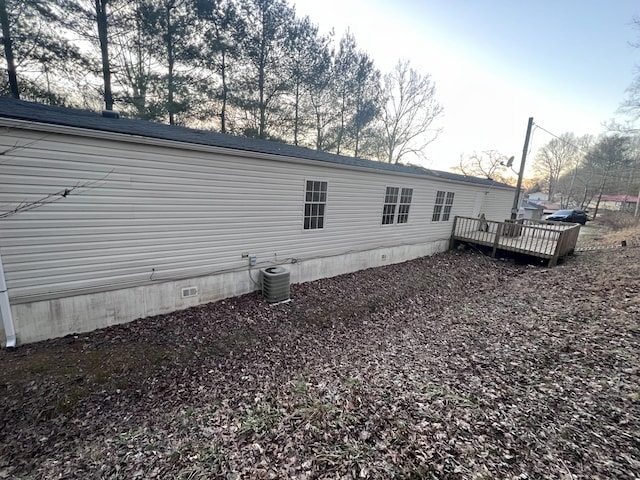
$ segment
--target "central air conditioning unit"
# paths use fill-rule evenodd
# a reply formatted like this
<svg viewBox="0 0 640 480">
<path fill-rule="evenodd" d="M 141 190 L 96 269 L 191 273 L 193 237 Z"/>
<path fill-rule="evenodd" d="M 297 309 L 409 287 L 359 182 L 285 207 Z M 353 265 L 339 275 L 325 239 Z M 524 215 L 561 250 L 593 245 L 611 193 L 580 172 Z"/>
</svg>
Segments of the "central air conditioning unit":
<svg viewBox="0 0 640 480">
<path fill-rule="evenodd" d="M 262 269 L 262 294 L 269 303 L 274 303 L 284 301 L 290 299 L 290 273 L 286 268 L 279 266 L 275 267 L 270 267 Z"/>
</svg>

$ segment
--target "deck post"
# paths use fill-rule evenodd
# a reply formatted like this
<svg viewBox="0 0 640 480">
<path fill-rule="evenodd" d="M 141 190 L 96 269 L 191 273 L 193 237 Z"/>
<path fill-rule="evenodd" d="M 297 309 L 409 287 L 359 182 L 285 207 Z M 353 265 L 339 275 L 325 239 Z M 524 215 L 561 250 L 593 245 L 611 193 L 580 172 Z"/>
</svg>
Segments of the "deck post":
<svg viewBox="0 0 640 480">
<path fill-rule="evenodd" d="M 502 222 L 498 224 L 498 225 L 494 239 L 493 247 L 492 252 L 492 258 L 495 258 L 499 241 L 499 239 L 502 234 L 502 233 L 504 226 L 504 222 Z"/>
<path fill-rule="evenodd" d="M 450 240 L 449 245 L 449 250 L 453 250 L 455 246 L 455 237 L 456 227 L 458 219 L 458 216 L 455 216 L 454 219 L 452 231 Z"/>
<path fill-rule="evenodd" d="M 559 257 L 564 248 L 565 232 L 568 230 L 561 230 L 559 236 L 559 237 L 556 243 L 554 252 L 553 256 L 549 260 L 548 267 L 552 267 L 556 266 Z"/>
</svg>

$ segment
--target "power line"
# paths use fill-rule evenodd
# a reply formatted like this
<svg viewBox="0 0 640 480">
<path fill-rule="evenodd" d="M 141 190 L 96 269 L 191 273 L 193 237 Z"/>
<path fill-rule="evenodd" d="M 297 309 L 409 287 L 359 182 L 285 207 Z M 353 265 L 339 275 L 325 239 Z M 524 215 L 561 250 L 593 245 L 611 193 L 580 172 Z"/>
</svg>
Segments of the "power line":
<svg viewBox="0 0 640 480">
<path fill-rule="evenodd" d="M 580 146 L 574 144 L 559 136 L 539 125 L 535 124 L 536 128 L 539 128 L 548 134 L 554 137 L 567 145 L 571 146 L 575 149 L 580 151 L 584 154 L 587 155 L 591 154 L 593 158 L 597 158 L 600 160 L 605 161 L 606 159 L 593 154 L 588 150 Z M 619 172 L 625 171 L 629 168 L 634 168 L 631 166 L 627 167 L 623 167 L 618 170 L 609 170 L 614 172 L 618 171 Z"/>
<path fill-rule="evenodd" d="M 538 124 L 535 124 L 536 127 L 539 128 L 548 134 L 552 136 L 566 144 L 586 154 L 590 153 L 589 152 L 583 148 L 568 141 L 560 136 L 557 135 L 546 129 Z"/>
</svg>

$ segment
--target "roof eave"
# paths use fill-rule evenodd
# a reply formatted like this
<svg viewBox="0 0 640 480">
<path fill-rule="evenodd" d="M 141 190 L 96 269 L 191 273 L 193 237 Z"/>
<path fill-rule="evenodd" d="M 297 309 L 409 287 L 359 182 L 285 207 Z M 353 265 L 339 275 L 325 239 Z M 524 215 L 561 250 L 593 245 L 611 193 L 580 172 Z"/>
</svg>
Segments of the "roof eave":
<svg viewBox="0 0 640 480">
<path fill-rule="evenodd" d="M 140 144 L 174 148 L 242 157 L 249 157 L 259 159 L 317 166 L 322 165 L 346 170 L 376 172 L 382 174 L 390 174 L 396 176 L 425 179 L 450 184 L 472 185 L 479 188 L 514 190 L 514 187 L 493 181 L 489 184 L 440 177 L 435 174 L 424 174 L 377 168 L 373 166 L 346 164 L 336 161 L 298 157 L 282 154 L 267 153 L 258 151 L 238 148 L 214 146 L 205 144 L 188 142 L 112 131 L 78 127 L 61 124 L 43 122 L 5 117 L 0 117 L 0 126 L 9 128 L 16 127 L 28 130 L 95 138 L 107 140 L 124 141 Z"/>
</svg>

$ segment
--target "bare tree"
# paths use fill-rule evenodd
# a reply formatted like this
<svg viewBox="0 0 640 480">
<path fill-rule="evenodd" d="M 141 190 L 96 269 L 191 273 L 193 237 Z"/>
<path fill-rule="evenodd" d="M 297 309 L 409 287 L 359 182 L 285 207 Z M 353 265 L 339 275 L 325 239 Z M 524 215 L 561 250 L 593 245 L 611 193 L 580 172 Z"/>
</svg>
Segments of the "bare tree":
<svg viewBox="0 0 640 480">
<path fill-rule="evenodd" d="M 627 89 L 627 98 L 622 103 L 619 109 L 620 112 L 628 114 L 634 122 L 640 119 L 640 68 L 638 68 L 635 77 L 630 85 Z M 640 33 L 640 16 L 635 16 L 633 19 L 633 24 Z M 632 46 L 640 49 L 640 40 L 632 44 Z"/>
<path fill-rule="evenodd" d="M 532 166 L 535 173 L 546 180 L 548 189 L 549 200 L 553 200 L 557 187 L 558 181 L 561 175 L 573 162 L 579 151 L 577 144 L 577 137 L 572 133 L 564 133 L 559 138 L 554 138 L 541 148 L 535 158 Z"/>
<path fill-rule="evenodd" d="M 430 76 L 420 74 L 410 66 L 409 60 L 399 61 L 391 73 L 386 75 L 384 79 L 384 87 L 386 100 L 382 113 L 386 162 L 397 163 L 410 152 L 424 157 L 424 148 L 436 139 L 442 129 L 434 128 L 434 121 L 443 113 L 443 107 L 435 100 L 435 85 Z"/>
<path fill-rule="evenodd" d="M 600 177 L 597 201 L 593 218 L 596 218 L 599 208 L 601 198 L 607 186 L 607 182 L 614 173 L 629 166 L 632 162 L 629 155 L 630 145 L 630 141 L 629 137 L 619 135 L 603 136 L 586 155 L 586 164 L 591 167 L 599 171 Z"/>
<path fill-rule="evenodd" d="M 592 148 L 594 141 L 594 137 L 588 134 L 576 138 L 574 155 L 571 155 L 565 165 L 565 169 L 559 178 L 557 184 L 558 191 L 562 193 L 560 200 L 560 204 L 562 208 L 567 208 L 572 204 L 583 206 L 587 196 L 585 186 L 590 182 L 584 177 L 590 174 L 584 166 L 585 155 Z"/>
<path fill-rule="evenodd" d="M 496 175 L 501 177 L 506 168 L 507 157 L 496 150 L 487 150 L 480 153 L 474 152 L 469 155 L 461 155 L 459 165 L 453 169 L 464 175 L 491 179 L 495 179 Z"/>
</svg>

